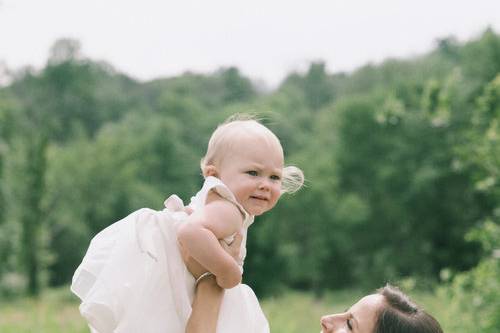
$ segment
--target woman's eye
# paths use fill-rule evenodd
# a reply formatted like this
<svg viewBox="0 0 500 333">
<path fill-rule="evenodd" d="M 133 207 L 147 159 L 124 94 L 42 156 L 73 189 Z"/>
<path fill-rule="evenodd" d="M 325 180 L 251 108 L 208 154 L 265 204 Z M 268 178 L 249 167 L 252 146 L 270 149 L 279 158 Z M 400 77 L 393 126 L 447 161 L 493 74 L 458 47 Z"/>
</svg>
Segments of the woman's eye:
<svg viewBox="0 0 500 333">
<path fill-rule="evenodd" d="M 246 172 L 246 173 L 252 176 L 256 176 L 258 175 L 257 171 L 251 170 L 249 171 Z"/>
<path fill-rule="evenodd" d="M 350 331 L 351 329 L 352 331 L 352 326 L 351 321 L 349 318 L 347 321 L 347 325 Z"/>
</svg>

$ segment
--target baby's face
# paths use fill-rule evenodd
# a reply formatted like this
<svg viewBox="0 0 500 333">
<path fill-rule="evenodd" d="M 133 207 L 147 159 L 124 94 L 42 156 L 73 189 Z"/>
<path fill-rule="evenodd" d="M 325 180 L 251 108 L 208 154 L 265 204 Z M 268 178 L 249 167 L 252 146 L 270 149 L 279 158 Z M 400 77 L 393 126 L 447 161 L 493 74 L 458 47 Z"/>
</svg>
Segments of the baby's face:
<svg viewBox="0 0 500 333">
<path fill-rule="evenodd" d="M 257 216 L 262 214 L 269 210 L 275 206 L 281 194 L 281 181 L 283 166 L 283 153 L 280 146 L 263 140 L 257 140 L 245 140 L 237 145 L 238 148 L 233 149 L 230 155 L 225 157 L 221 163 L 217 171 L 217 175 L 221 181 L 225 183 L 235 196 L 237 200 L 249 214 Z"/>
</svg>

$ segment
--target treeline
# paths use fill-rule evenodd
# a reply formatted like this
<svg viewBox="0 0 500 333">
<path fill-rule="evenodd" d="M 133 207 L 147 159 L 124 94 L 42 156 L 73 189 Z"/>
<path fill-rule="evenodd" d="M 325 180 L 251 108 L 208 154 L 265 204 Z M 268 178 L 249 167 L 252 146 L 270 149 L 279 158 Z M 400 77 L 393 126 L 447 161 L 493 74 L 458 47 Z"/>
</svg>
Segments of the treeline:
<svg viewBox="0 0 500 333">
<path fill-rule="evenodd" d="M 26 69 L 13 74 L 11 82 L 0 89 L 0 292 L 5 296 L 25 290 L 36 295 L 42 287 L 68 284 L 91 239 L 101 229 L 143 206 L 161 209 L 164 198 L 176 192 L 187 202 L 202 183 L 198 164 L 213 128 L 229 115 L 239 112 L 256 114 L 281 137 L 289 163 L 299 165 L 307 175 L 306 187 L 297 194 L 282 199 L 275 210 L 257 219 L 249 233 L 245 280 L 261 295 L 273 294 L 284 287 L 312 290 L 319 294 L 326 289 L 358 286 L 377 287 L 389 280 L 412 279 L 420 284 L 446 279 L 486 261 L 493 263 L 487 274 L 498 272 L 498 228 L 500 217 L 500 37 L 489 28 L 478 39 L 462 44 L 452 38 L 441 39 L 431 53 L 405 60 L 389 59 L 378 65 L 369 64 L 351 73 L 327 73 L 323 62 L 312 63 L 306 73 L 291 73 L 274 92 L 264 92 L 235 68 L 224 68 L 210 75 L 190 74 L 142 83 L 115 70 L 111 65 L 81 56 L 78 41 L 62 40 L 55 42 L 46 66 L 40 70 Z"/>
</svg>

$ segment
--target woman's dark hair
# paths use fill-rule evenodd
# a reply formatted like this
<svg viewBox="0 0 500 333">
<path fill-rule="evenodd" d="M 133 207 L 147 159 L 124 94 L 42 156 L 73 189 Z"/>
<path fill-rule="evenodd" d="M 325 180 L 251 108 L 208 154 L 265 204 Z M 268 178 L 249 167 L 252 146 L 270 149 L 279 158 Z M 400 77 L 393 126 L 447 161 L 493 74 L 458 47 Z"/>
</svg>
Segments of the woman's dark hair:
<svg viewBox="0 0 500 333">
<path fill-rule="evenodd" d="M 413 303 L 408 296 L 395 287 L 387 284 L 386 286 L 378 290 L 378 294 L 384 296 L 385 301 L 382 309 L 379 311 L 377 321 L 375 325 L 374 333 L 443 333 L 442 329 L 437 320 Z"/>
</svg>

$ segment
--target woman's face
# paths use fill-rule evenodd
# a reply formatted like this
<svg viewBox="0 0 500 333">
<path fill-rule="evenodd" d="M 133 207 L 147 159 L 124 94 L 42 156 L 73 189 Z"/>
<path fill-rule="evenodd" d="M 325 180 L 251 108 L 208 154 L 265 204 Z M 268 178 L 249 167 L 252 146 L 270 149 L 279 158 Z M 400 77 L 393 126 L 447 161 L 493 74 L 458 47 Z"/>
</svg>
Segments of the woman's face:
<svg viewBox="0 0 500 333">
<path fill-rule="evenodd" d="M 344 313 L 334 314 L 321 317 L 321 321 L 322 333 L 373 333 L 377 318 L 378 311 L 382 308 L 384 300 L 384 296 L 377 294 L 373 294 L 364 297 L 360 300 Z"/>
</svg>

